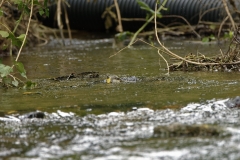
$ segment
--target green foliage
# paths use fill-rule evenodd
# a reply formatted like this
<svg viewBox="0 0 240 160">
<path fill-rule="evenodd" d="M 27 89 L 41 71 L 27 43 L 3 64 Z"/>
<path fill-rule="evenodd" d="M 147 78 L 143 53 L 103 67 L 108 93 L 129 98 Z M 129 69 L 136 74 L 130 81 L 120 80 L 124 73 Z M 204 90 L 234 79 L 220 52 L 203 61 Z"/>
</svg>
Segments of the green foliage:
<svg viewBox="0 0 240 160">
<path fill-rule="evenodd" d="M 18 87 L 19 82 L 15 79 L 13 79 L 12 84 L 13 86 Z"/>
<path fill-rule="evenodd" d="M 12 45 L 19 47 L 22 45 L 23 39 L 16 37 L 15 36 L 12 32 L 8 34 L 10 35 L 7 37 L 5 37 L 11 39 Z M 25 37 L 25 34 L 24 35 Z"/>
<path fill-rule="evenodd" d="M 230 32 L 225 32 L 224 34 L 224 38 L 228 39 L 232 39 L 234 34 L 234 32 L 232 31 L 228 31 Z"/>
<path fill-rule="evenodd" d="M 115 35 L 115 37 L 118 39 L 116 40 L 122 41 L 127 39 L 133 35 L 133 33 L 128 31 L 124 31 L 126 32 L 122 32 Z"/>
<path fill-rule="evenodd" d="M 32 89 L 36 88 L 37 84 L 36 83 L 31 81 L 27 81 L 23 87 L 23 89 Z"/>
<path fill-rule="evenodd" d="M 213 24 L 210 24 L 209 27 L 211 30 L 216 30 L 217 26 Z"/>
<path fill-rule="evenodd" d="M 9 37 L 9 33 L 6 31 L 4 31 L 0 30 L 0 35 L 4 38 L 5 38 Z"/>
<path fill-rule="evenodd" d="M 17 61 L 20 54 L 21 49 L 25 43 L 28 30 L 28 28 L 26 28 L 26 33 L 18 34 L 18 35 L 15 33 L 19 25 L 22 21 L 24 15 L 29 17 L 30 18 L 31 18 L 33 9 L 33 5 L 37 6 L 39 14 L 42 16 L 45 15 L 45 16 L 49 16 L 49 10 L 47 6 L 48 0 L 44 0 L 43 2 L 39 2 L 38 0 L 30 0 L 26 1 L 20 0 L 15 0 L 8 2 L 10 6 L 12 2 L 17 6 L 18 11 L 19 15 L 19 19 L 16 19 L 15 24 L 16 24 L 13 30 L 10 28 L 8 28 L 8 24 L 0 23 L 1 28 L 0 32 L 0 36 L 4 39 L 9 40 L 10 44 L 6 45 L 4 45 L 2 49 L 10 48 L 10 56 L 11 54 L 11 47 L 21 47 L 17 57 L 12 66 L 4 65 L 0 59 L 0 83 L 1 83 L 5 86 L 9 87 L 10 86 L 19 87 L 21 83 L 23 87 L 24 88 L 33 88 L 37 85 L 36 84 L 28 80 L 27 79 L 26 71 L 23 64 L 22 63 Z M 2 6 L 0 6 L 0 16 L 4 16 L 2 8 Z M 27 82 L 25 82 L 21 79 L 27 80 Z M 29 18 L 29 22 L 30 24 L 30 20 Z"/>
<path fill-rule="evenodd" d="M 44 16 L 44 15 L 48 17 L 49 15 L 49 9 L 47 5 L 48 0 L 44 0 L 43 4 L 40 4 L 38 0 L 35 0 L 33 1 L 34 5 L 40 6 L 39 11 L 38 11 L 40 15 L 40 16 Z"/>
<path fill-rule="evenodd" d="M 29 14 L 30 12 L 29 6 L 31 2 L 31 1 L 15 0 L 14 1 L 14 2 L 17 6 L 19 11 L 23 11 L 23 14 Z M 49 14 L 49 10 L 47 6 L 48 0 L 44 0 L 43 4 L 42 4 L 37 0 L 33 0 L 33 4 L 40 7 L 39 8 L 38 10 L 40 11 L 38 11 L 41 16 L 46 15 L 48 18 Z"/>
<path fill-rule="evenodd" d="M 19 78 L 15 77 L 14 75 L 18 73 L 19 74 L 24 78 L 27 79 L 26 73 L 26 69 L 25 71 L 23 64 L 20 62 L 16 62 L 15 60 L 14 65 L 11 66 L 11 67 L 7 65 L 5 65 L 1 63 L 0 64 L 0 76 L 2 80 L 3 85 L 8 87 L 11 86 L 18 87 L 20 82 L 21 83 L 24 85 L 25 85 L 23 81 Z"/>
<path fill-rule="evenodd" d="M 37 86 L 36 83 L 35 83 L 31 81 L 27 80 L 26 72 L 25 68 L 24 70 L 24 65 L 20 62 L 16 62 L 15 60 L 14 64 L 11 67 L 7 65 L 2 64 L 1 60 L 0 63 L 0 79 L 2 79 L 2 84 L 7 87 L 20 87 L 20 83 L 24 89 L 32 89 L 36 87 Z M 26 79 L 27 81 L 25 82 L 22 81 L 22 78 Z M 15 76 L 17 74 L 21 76 L 19 78 Z"/>
<path fill-rule="evenodd" d="M 30 13 L 30 9 L 28 7 L 29 4 L 21 0 L 14 0 L 14 3 L 17 5 L 18 9 L 18 10 L 23 11 L 23 15 L 25 12 L 25 14 L 29 14 Z"/>
<path fill-rule="evenodd" d="M 20 47 L 21 46 L 26 35 L 27 34 L 16 35 L 15 32 L 18 27 L 18 26 L 22 20 L 22 18 L 24 14 L 29 15 L 30 11 L 29 6 L 31 5 L 31 1 L 14 0 L 14 4 L 16 4 L 19 12 L 21 12 L 20 18 L 16 20 L 16 26 L 15 26 L 13 31 L 12 31 L 4 24 L 2 24 L 0 23 L 6 30 L 0 30 L 0 33 L 1 37 L 8 39 L 10 39 L 12 44 L 10 45 L 8 47 L 12 45 L 18 47 Z M 47 4 L 48 0 L 44 0 L 43 4 L 39 3 L 39 1 L 37 0 L 33 0 L 33 4 L 37 6 L 38 6 L 39 10 L 38 8 L 39 11 L 38 11 L 41 16 L 45 16 L 43 15 L 49 16 L 49 10 L 47 6 Z M 1 8 L 0 9 L 0 16 L 3 16 L 3 12 Z M 1 49 L 5 49 L 7 46 L 3 46 L 5 47 Z"/>
<path fill-rule="evenodd" d="M 215 40 L 215 36 L 213 35 L 209 35 L 211 36 L 204 37 L 202 40 L 202 42 L 209 42 Z"/>
<path fill-rule="evenodd" d="M 140 0 L 137 0 L 137 2 L 141 9 L 145 10 L 149 12 L 153 15 L 155 14 L 155 11 L 151 9 L 151 8 L 148 6 L 149 5 L 144 2 Z M 162 14 L 160 12 L 156 12 L 158 13 L 156 14 L 158 18 L 162 18 Z M 147 19 L 149 19 L 150 15 L 147 14 Z M 165 7 L 163 10 L 167 10 Z"/>
<path fill-rule="evenodd" d="M 137 3 L 141 6 L 139 7 L 150 12 L 151 13 L 151 17 L 148 13 L 147 16 L 147 18 L 145 23 L 136 31 L 131 40 L 128 46 L 131 46 L 134 42 L 135 41 L 138 34 L 152 21 L 155 17 L 155 13 L 156 13 L 156 17 L 160 17 L 161 18 L 162 16 L 160 12 L 160 11 L 165 10 L 166 10 L 168 9 L 164 7 L 168 0 L 164 0 L 161 4 L 158 9 L 155 10 L 157 11 L 153 11 L 147 4 L 140 0 L 137 0 Z M 160 1 L 157 0 L 157 2 L 156 0 L 157 4 L 160 4 Z"/>
<path fill-rule="evenodd" d="M 13 71 L 12 67 L 4 65 L 5 64 L 0 64 L 0 75 L 2 78 L 7 77 L 12 71 L 13 73 Z"/>
<path fill-rule="evenodd" d="M 8 39 L 10 39 L 12 43 L 12 45 L 19 47 L 21 46 L 24 38 L 25 38 L 26 34 L 22 34 L 16 37 L 13 32 L 9 31 L 0 30 L 0 33 L 1 37 Z"/>
<path fill-rule="evenodd" d="M 11 82 L 12 82 L 10 78 L 6 77 L 3 77 L 2 80 L 3 85 L 9 87 L 10 84 L 11 86 Z"/>
<path fill-rule="evenodd" d="M 20 62 L 16 62 L 15 60 L 14 65 L 19 73 L 20 73 L 21 76 L 27 79 L 26 72 L 25 68 L 24 70 L 24 65 Z"/>
</svg>

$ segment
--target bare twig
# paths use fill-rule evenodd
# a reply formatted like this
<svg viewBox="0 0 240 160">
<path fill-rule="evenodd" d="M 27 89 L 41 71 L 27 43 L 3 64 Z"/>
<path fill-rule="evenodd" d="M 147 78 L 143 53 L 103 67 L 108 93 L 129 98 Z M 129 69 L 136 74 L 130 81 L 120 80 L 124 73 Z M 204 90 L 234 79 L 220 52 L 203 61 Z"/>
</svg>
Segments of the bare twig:
<svg viewBox="0 0 240 160">
<path fill-rule="evenodd" d="M 216 8 L 211 8 L 207 10 L 206 10 L 201 14 L 199 16 L 199 22 L 201 22 L 203 16 L 208 13 L 215 10 L 222 8 L 220 7 L 214 7 Z M 212 2 L 215 3 L 217 2 Z"/>
<path fill-rule="evenodd" d="M 159 44 L 161 45 L 161 43 L 158 36 L 157 27 L 156 18 L 157 20 L 157 4 L 156 2 L 155 9 L 154 19 L 155 25 L 155 35 Z M 160 52 L 159 48 L 158 51 L 158 53 L 160 57 L 164 60 L 166 64 L 168 69 L 168 73 L 167 73 L 169 76 L 169 66 L 167 61 Z"/>
<path fill-rule="evenodd" d="M 114 4 L 117 12 L 117 15 L 118 19 L 117 17 L 118 21 L 117 31 L 122 32 L 123 32 L 123 29 L 121 19 L 121 15 L 119 7 L 117 0 L 114 0 Z"/>
<path fill-rule="evenodd" d="M 186 23 L 193 32 L 198 38 L 201 38 L 201 36 L 196 32 L 192 26 L 184 17 L 176 15 L 164 15 L 166 16 L 162 16 L 168 18 L 174 17 L 179 18 L 185 21 Z M 155 21 L 155 23 L 156 23 L 156 22 Z"/>
<path fill-rule="evenodd" d="M 5 0 L 2 0 L 0 4 L 0 8 L 1 7 Z"/>
<path fill-rule="evenodd" d="M 225 18 L 224 19 L 221 23 L 218 31 L 218 39 L 220 37 L 221 31 L 223 26 L 228 19 L 229 17 L 228 16 Z"/>
<path fill-rule="evenodd" d="M 18 53 L 16 58 L 15 61 L 18 61 L 20 55 L 23 47 L 25 43 L 28 33 L 30 25 L 32 15 L 33 9 L 33 0 L 31 0 L 31 5 L 30 14 L 27 27 L 25 35 L 21 46 Z"/>
<path fill-rule="evenodd" d="M 167 66 L 168 71 L 167 75 L 170 75 L 170 69 L 167 61 L 160 52 L 160 50 L 158 50 L 158 53 L 160 57 L 164 60 Z"/>
<path fill-rule="evenodd" d="M 234 10 L 237 14 L 240 19 L 240 11 L 239 11 L 237 6 L 234 0 L 229 0 L 229 2 L 232 6 Z"/>
<path fill-rule="evenodd" d="M 207 66 L 205 65 L 219 65 L 219 63 L 200 63 L 193 61 L 188 60 L 175 54 L 169 50 L 163 45 L 160 46 L 164 48 L 162 49 L 161 49 L 141 39 L 136 39 L 132 44 L 132 45 L 138 41 L 140 41 L 158 50 L 160 50 L 160 51 L 165 53 L 166 54 L 167 54 L 172 57 L 192 64 Z M 130 46 L 127 46 L 123 48 L 116 53 L 110 56 L 109 58 L 111 58 L 115 56 L 119 53 L 128 48 Z M 221 63 L 221 65 L 227 65 L 236 64 L 240 64 L 240 61 L 235 61 L 237 62 L 225 63 Z"/>
<path fill-rule="evenodd" d="M 117 52 L 109 57 L 110 58 L 114 57 L 115 56 L 119 53 L 129 47 L 127 46 L 121 49 Z M 136 40 L 132 43 L 132 44 L 136 43 L 138 39 Z"/>
<path fill-rule="evenodd" d="M 60 32 L 62 40 L 63 46 L 64 44 L 64 37 L 63 30 L 63 26 L 61 18 L 61 14 L 62 14 L 61 8 L 62 0 L 58 0 L 57 5 L 57 19 L 58 25 Z"/>
<path fill-rule="evenodd" d="M 220 49 L 220 54 L 221 52 L 222 57 L 224 57 L 224 55 L 222 51 L 222 49 Z"/>
<path fill-rule="evenodd" d="M 68 34 L 71 42 L 72 38 L 71 31 L 69 22 L 68 15 L 67 11 L 66 6 L 64 3 L 63 5 L 65 17 L 65 21 L 67 22 L 65 22 L 67 26 Z"/>
<path fill-rule="evenodd" d="M 184 30 L 188 30 L 189 28 L 189 26 L 187 25 L 183 25 L 185 26 L 177 26 L 162 28 L 157 28 L 157 32 L 160 33 L 167 32 L 174 35 L 182 35 L 184 34 Z M 146 31 L 138 34 L 141 36 L 151 35 L 155 34 L 155 30 L 151 31 Z M 175 30 L 183 30 L 181 31 L 173 31 Z"/>
<path fill-rule="evenodd" d="M 234 21 L 229 11 L 226 0 L 222 0 L 224 7 L 229 18 L 231 22 L 234 32 L 236 31 L 236 26 Z"/>
<path fill-rule="evenodd" d="M 16 80 L 16 79 L 23 84 L 25 83 L 20 79 L 16 77 L 11 74 L 8 75 L 14 79 L 15 82 Z"/>
</svg>

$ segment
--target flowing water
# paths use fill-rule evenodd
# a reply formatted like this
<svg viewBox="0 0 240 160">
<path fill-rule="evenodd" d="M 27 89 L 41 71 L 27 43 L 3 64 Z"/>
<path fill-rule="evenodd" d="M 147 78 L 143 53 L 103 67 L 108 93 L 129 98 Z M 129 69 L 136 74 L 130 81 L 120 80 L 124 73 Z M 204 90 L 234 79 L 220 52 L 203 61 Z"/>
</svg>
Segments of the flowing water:
<svg viewBox="0 0 240 160">
<path fill-rule="evenodd" d="M 108 58 L 121 48 L 113 47 L 113 39 L 89 40 L 80 40 L 74 39 L 72 43 L 63 47 L 55 42 L 47 46 L 25 49 L 19 60 L 24 63 L 29 78 L 39 84 L 36 89 L 30 90 L 16 89 L 12 88 L 8 89 L 0 88 L 1 99 L 0 104 L 0 116 L 22 114 L 38 110 L 46 113 L 45 119 L 0 120 L 0 157 L 12 159 L 110 159 L 198 159 L 239 159 L 240 126 L 239 119 L 240 110 L 236 108 L 229 108 L 225 103 L 239 95 L 240 72 L 218 72 L 214 71 L 196 72 L 171 72 L 170 76 L 166 75 L 166 64 L 159 56 L 156 50 L 142 43 L 135 44 L 132 48 L 126 49 L 111 58 Z M 184 56 L 190 53 L 200 53 L 210 56 L 220 53 L 220 45 L 192 43 L 176 40 L 163 42 L 175 53 Z M 99 78 L 81 78 L 59 81 L 50 80 L 51 78 L 69 75 L 73 73 L 91 72 L 89 71 L 99 72 Z M 108 75 L 116 75 L 120 77 L 135 76 L 140 80 L 134 83 L 104 83 Z M 4 64 L 11 64 L 11 57 L 2 57 Z M 222 50 L 227 51 L 227 44 L 221 44 Z M 167 60 L 171 58 L 163 54 Z M 35 94 L 25 94 L 30 92 Z"/>
</svg>

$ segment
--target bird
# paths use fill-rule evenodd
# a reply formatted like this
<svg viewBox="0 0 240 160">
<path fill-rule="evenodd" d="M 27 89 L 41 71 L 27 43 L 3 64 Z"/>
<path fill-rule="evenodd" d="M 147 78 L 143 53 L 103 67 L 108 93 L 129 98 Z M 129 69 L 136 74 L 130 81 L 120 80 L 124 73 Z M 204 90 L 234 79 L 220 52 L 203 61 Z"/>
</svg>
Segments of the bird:
<svg viewBox="0 0 240 160">
<path fill-rule="evenodd" d="M 121 80 L 118 76 L 114 75 L 110 75 L 112 76 L 107 76 L 106 83 L 109 83 L 107 84 L 112 83 L 120 83 L 121 81 Z"/>
<path fill-rule="evenodd" d="M 134 83 L 140 80 L 135 76 L 125 77 L 127 76 L 123 77 L 119 78 L 119 77 L 115 75 L 110 75 L 112 76 L 107 76 L 107 79 L 105 81 L 107 84 L 112 83 L 118 83 L 122 82 L 129 83 Z"/>
</svg>

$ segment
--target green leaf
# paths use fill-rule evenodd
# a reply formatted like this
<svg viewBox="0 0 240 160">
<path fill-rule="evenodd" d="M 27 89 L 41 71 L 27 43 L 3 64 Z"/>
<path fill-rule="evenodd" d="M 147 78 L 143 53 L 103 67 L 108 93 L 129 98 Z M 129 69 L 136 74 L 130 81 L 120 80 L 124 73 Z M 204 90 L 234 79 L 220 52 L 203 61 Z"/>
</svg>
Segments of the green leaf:
<svg viewBox="0 0 240 160">
<path fill-rule="evenodd" d="M 20 10 L 27 14 L 31 13 L 30 12 L 30 9 L 28 7 L 28 3 L 23 2 L 25 1 L 19 0 L 15 0 L 14 3 L 17 4 L 18 8 L 18 10 Z"/>
<path fill-rule="evenodd" d="M 39 5 L 41 4 L 37 1 L 39 0 L 34 0 L 33 3 L 35 5 Z"/>
<path fill-rule="evenodd" d="M 41 9 L 39 11 L 40 16 L 42 16 L 45 12 Z"/>
<path fill-rule="evenodd" d="M 22 43 L 22 42 L 11 33 L 10 32 L 9 37 L 12 41 L 12 44 L 18 47 L 20 47 Z"/>
<path fill-rule="evenodd" d="M 214 35 L 211 34 L 209 37 L 210 40 L 215 40 L 216 39 Z"/>
<path fill-rule="evenodd" d="M 24 65 L 20 62 L 16 62 L 15 60 L 14 64 L 16 68 L 21 75 L 23 77 L 27 79 L 26 72 L 25 68 L 24 70 Z"/>
<path fill-rule="evenodd" d="M 38 5 L 40 6 L 39 13 L 42 17 L 44 14 L 48 17 L 49 17 L 49 11 L 48 4 L 48 0 L 44 0 L 44 1 L 43 5 L 39 3 Z M 41 5 L 42 5 L 42 6 L 41 7 Z"/>
<path fill-rule="evenodd" d="M 23 5 L 24 5 L 22 1 L 20 0 L 14 0 L 14 2 L 18 7 L 19 10 L 22 10 L 23 9 Z"/>
<path fill-rule="evenodd" d="M 217 26 L 213 24 L 212 23 L 209 27 L 210 29 L 215 30 Z"/>
<path fill-rule="evenodd" d="M 48 18 L 49 16 L 49 8 L 46 8 L 45 10 L 45 14 Z"/>
<path fill-rule="evenodd" d="M 146 3 L 140 0 L 137 0 L 137 2 L 139 5 L 141 9 L 146 10 L 152 13 L 153 12 L 154 12 Z"/>
<path fill-rule="evenodd" d="M 8 85 L 11 84 L 11 79 L 7 77 L 3 77 L 2 80 L 2 81 L 4 85 Z"/>
<path fill-rule="evenodd" d="M 209 42 L 209 37 L 204 37 L 202 40 L 202 42 Z"/>
<path fill-rule="evenodd" d="M 13 73 L 13 71 L 12 67 L 4 65 L 5 64 L 0 64 L 0 69 L 1 77 L 5 77 L 8 76 L 12 71 Z"/>
<path fill-rule="evenodd" d="M 30 14 L 30 10 L 25 4 L 24 8 L 24 12 L 29 15 Z"/>
<path fill-rule="evenodd" d="M 229 37 L 232 38 L 233 38 L 234 32 L 233 31 L 229 31 Z"/>
<path fill-rule="evenodd" d="M 3 38 L 7 38 L 9 35 L 10 34 L 6 31 L 4 31 L 0 30 L 0 34 Z"/>
<path fill-rule="evenodd" d="M 19 82 L 17 80 L 13 80 L 12 83 L 13 86 L 18 87 Z"/>
<path fill-rule="evenodd" d="M 21 0 L 14 0 L 15 4 L 23 4 L 23 1 Z"/>
<path fill-rule="evenodd" d="M 147 8 L 149 8 L 149 6 L 144 2 L 140 0 L 137 0 L 137 4 L 138 3 L 140 7 Z"/>
<path fill-rule="evenodd" d="M 48 7 L 48 0 L 44 0 L 44 7 Z"/>
<path fill-rule="evenodd" d="M 124 31 L 124 32 L 119 33 L 115 35 L 116 39 L 120 41 L 126 40 L 127 39 L 133 35 L 134 34 L 128 31 Z"/>
<path fill-rule="evenodd" d="M 23 41 L 26 35 L 27 34 L 22 34 L 16 38 L 19 39 L 21 41 Z"/>
<path fill-rule="evenodd" d="M 162 10 L 167 11 L 168 9 L 169 8 L 162 7 Z"/>
<path fill-rule="evenodd" d="M 138 5 L 139 3 L 140 8 L 149 12 L 154 15 L 155 13 L 155 11 L 150 8 L 149 6 L 147 6 L 149 5 L 144 2 L 140 0 L 137 0 Z M 158 18 L 162 18 L 162 17 L 161 13 L 157 12 L 157 16 Z M 162 10 L 166 10 L 168 9 L 163 7 Z M 148 17 L 147 18 L 148 20 Z"/>
<path fill-rule="evenodd" d="M 36 88 L 37 84 L 36 83 L 31 81 L 27 81 L 23 87 L 25 89 L 32 89 Z"/>
</svg>

